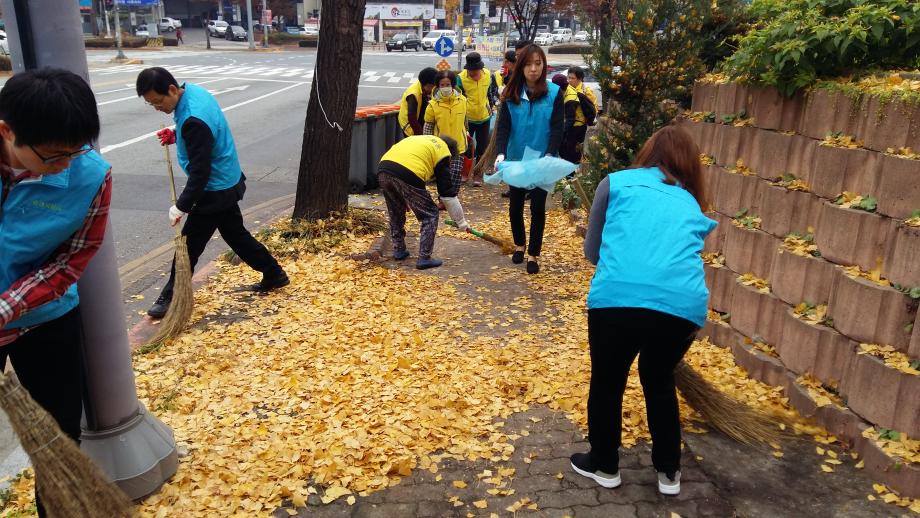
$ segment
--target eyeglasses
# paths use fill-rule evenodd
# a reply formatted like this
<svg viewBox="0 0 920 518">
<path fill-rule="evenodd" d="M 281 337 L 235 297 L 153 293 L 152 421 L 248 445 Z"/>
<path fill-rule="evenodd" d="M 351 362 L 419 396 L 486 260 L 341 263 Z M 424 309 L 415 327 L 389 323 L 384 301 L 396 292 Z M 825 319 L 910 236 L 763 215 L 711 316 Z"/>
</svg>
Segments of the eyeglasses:
<svg viewBox="0 0 920 518">
<path fill-rule="evenodd" d="M 30 148 L 41 161 L 45 164 L 51 164 L 66 159 L 72 159 L 87 154 L 95 148 L 90 144 L 85 145 L 79 150 L 72 153 L 67 153 L 55 155 L 50 157 L 46 157 L 41 154 L 31 145 L 29 145 Z"/>
</svg>

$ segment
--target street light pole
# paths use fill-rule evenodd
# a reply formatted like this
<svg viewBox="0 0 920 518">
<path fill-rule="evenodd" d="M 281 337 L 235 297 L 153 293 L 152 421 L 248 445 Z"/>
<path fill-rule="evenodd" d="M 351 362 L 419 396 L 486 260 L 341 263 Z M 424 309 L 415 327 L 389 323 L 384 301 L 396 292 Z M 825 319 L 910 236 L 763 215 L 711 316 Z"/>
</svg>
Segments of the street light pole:
<svg viewBox="0 0 920 518">
<path fill-rule="evenodd" d="M 248 37 L 249 47 L 252 51 L 255 47 L 253 31 L 253 19 L 252 4 L 252 0 L 246 0 L 247 9 L 248 25 Z"/>
<path fill-rule="evenodd" d="M 118 51 L 116 59 L 121 60 L 127 59 L 122 49 L 121 29 L 118 11 L 118 0 L 113 0 L 113 6 L 115 26 L 116 44 Z"/>
<path fill-rule="evenodd" d="M 109 21 L 108 12 L 105 6 L 105 0 L 99 0 L 101 5 L 103 9 L 104 19 L 106 31 L 106 38 L 111 38 L 111 33 Z"/>
</svg>

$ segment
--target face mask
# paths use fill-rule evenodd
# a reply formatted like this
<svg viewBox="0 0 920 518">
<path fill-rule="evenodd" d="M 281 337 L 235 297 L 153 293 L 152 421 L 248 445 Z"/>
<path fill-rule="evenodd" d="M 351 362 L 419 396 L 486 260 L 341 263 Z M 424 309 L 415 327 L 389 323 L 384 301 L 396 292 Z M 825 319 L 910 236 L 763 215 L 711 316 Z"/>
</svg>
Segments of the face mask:
<svg viewBox="0 0 920 518">
<path fill-rule="evenodd" d="M 442 97 L 449 97 L 453 94 L 453 89 L 449 87 L 441 87 L 443 88 L 439 88 L 439 92 Z"/>
</svg>

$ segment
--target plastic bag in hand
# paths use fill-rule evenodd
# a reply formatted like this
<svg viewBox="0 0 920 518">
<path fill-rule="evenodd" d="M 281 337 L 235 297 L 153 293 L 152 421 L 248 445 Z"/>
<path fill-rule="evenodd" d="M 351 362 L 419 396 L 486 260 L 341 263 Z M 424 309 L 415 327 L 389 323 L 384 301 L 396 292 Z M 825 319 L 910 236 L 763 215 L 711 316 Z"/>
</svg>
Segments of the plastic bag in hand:
<svg viewBox="0 0 920 518">
<path fill-rule="evenodd" d="M 496 174 L 484 177 L 484 182 L 488 184 L 498 184 L 503 182 L 511 186 L 526 189 L 540 188 L 549 192 L 553 192 L 556 182 L 565 177 L 576 170 L 578 166 L 561 158 L 546 156 L 541 157 L 541 152 L 528 148 L 524 152 L 523 160 L 517 161 L 511 161 L 507 160 L 499 164 Z"/>
</svg>

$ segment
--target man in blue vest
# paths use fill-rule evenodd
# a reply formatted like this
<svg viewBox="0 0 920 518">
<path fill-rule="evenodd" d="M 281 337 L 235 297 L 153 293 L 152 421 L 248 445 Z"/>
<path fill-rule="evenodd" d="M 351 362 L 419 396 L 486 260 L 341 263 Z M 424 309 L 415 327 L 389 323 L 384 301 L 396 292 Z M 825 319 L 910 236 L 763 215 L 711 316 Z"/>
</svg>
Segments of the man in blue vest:
<svg viewBox="0 0 920 518">
<path fill-rule="evenodd" d="M 158 66 L 141 71 L 136 82 L 136 93 L 158 111 L 174 115 L 176 131 L 170 129 L 159 132 L 161 145 L 176 144 L 178 161 L 189 178 L 175 205 L 169 208 L 168 214 L 171 225 L 176 225 L 184 216 L 189 215 L 181 233 L 186 236 L 189 256 L 193 268 L 214 232 L 218 231 L 233 251 L 251 267 L 263 274 L 262 281 L 250 287 L 253 291 L 264 293 L 290 284 L 287 275 L 265 247 L 255 239 L 245 227 L 239 204 L 245 192 L 245 177 L 242 172 L 230 128 L 217 102 L 209 92 L 200 86 L 188 83 L 180 85 L 168 71 Z M 170 304 L 173 293 L 174 265 L 169 280 L 147 314 L 154 318 L 163 318 Z"/>
<path fill-rule="evenodd" d="M 80 303 L 76 283 L 104 240 L 111 195 L 111 168 L 90 145 L 99 136 L 100 126 L 95 97 L 88 84 L 80 77 L 68 71 L 48 68 L 15 74 L 0 90 L 0 179 L 3 183 L 0 198 L 0 370 L 9 358 L 23 387 L 55 420 L 66 435 L 78 442 L 81 434 L 82 397 L 84 381 Z M 38 516 L 45 516 L 44 508 L 36 495 Z"/>
</svg>

